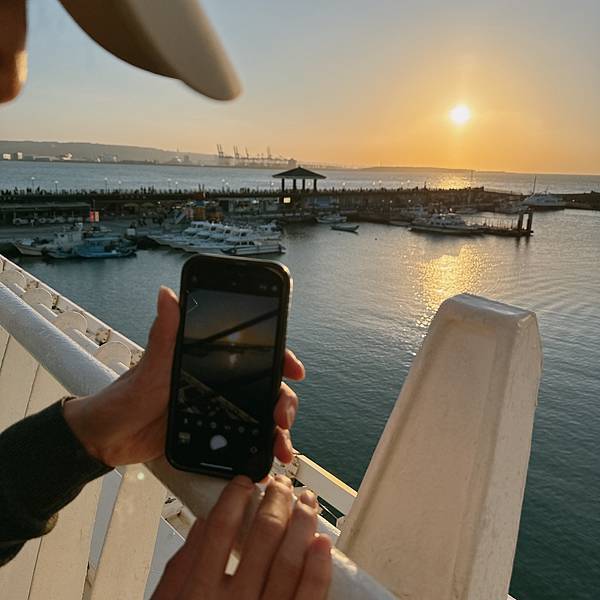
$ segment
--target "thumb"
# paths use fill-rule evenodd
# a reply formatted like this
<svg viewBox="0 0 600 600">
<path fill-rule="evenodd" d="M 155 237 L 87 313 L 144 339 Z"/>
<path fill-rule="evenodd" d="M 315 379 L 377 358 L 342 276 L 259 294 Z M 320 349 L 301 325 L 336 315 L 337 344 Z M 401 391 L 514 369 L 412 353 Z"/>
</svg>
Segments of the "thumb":
<svg viewBox="0 0 600 600">
<path fill-rule="evenodd" d="M 174 351 L 179 323 L 180 313 L 178 300 L 176 294 L 168 287 L 161 286 L 158 293 L 157 304 L 157 315 L 151 328 L 149 335 L 147 347 L 145 354 L 149 362 L 159 358 L 162 362 L 166 359 L 170 360 Z"/>
</svg>

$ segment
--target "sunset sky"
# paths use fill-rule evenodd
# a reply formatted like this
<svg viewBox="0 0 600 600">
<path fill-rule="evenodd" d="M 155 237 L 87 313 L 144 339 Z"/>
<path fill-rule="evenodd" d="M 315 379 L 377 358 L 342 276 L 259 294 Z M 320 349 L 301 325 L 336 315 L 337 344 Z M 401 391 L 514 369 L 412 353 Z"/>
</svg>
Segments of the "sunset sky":
<svg viewBox="0 0 600 600">
<path fill-rule="evenodd" d="M 153 146 L 162 148 L 214 153 L 219 142 L 230 152 L 234 144 L 258 154 L 270 146 L 274 153 L 301 159 L 352 165 L 400 165 L 536 172 L 600 173 L 600 2 L 596 0 L 453 0 L 371 0 L 328 0 L 321 2 L 214 0 L 204 3 L 240 75 L 245 90 L 239 100 L 222 104 L 202 98 L 177 82 L 142 72 L 117 60 L 86 37 L 55 0 L 30 0 L 29 81 L 19 100 L 0 109 L 0 139 L 82 141 Z M 451 120 L 449 112 L 459 104 L 471 111 L 462 125 Z"/>
</svg>

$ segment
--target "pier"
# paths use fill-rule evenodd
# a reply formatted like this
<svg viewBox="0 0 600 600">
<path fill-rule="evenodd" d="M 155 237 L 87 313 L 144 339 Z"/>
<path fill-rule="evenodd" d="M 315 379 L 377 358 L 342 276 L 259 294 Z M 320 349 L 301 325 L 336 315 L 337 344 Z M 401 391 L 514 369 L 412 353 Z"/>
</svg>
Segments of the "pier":
<svg viewBox="0 0 600 600">
<path fill-rule="evenodd" d="M 35 213 L 47 213 L 63 211 L 82 210 L 96 210 L 102 213 L 115 216 L 140 215 L 146 213 L 162 213 L 191 202 L 208 201 L 216 204 L 225 212 L 242 212 L 293 219 L 300 217 L 309 219 L 322 212 L 336 210 L 353 217 L 376 220 L 390 221 L 408 207 L 421 205 L 432 210 L 446 210 L 461 207 L 471 207 L 480 211 L 489 210 L 507 200 L 519 200 L 521 196 L 507 192 L 488 191 L 483 188 L 451 189 L 407 188 L 390 189 L 386 188 L 370 189 L 325 188 L 285 189 L 216 189 L 206 190 L 200 187 L 193 189 L 176 189 L 162 190 L 151 188 L 108 190 L 56 190 L 52 191 L 37 189 L 6 190 L 0 193 L 0 223 L 10 224 L 15 216 L 31 217 Z M 312 175 L 309 179 L 315 185 Z"/>
</svg>

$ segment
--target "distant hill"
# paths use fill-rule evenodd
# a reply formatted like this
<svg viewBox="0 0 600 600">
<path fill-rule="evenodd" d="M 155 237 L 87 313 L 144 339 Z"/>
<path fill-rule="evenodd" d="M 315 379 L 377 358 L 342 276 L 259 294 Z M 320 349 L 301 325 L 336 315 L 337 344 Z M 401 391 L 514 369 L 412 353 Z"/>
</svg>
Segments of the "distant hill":
<svg viewBox="0 0 600 600">
<path fill-rule="evenodd" d="M 0 154 L 5 153 L 21 152 L 25 155 L 46 156 L 59 156 L 71 153 L 73 159 L 93 161 L 100 157 L 104 161 L 111 161 L 113 156 L 117 156 L 119 161 L 155 161 L 164 163 L 177 157 L 182 158 L 188 155 L 190 162 L 208 164 L 217 164 L 215 155 L 189 152 L 180 152 L 149 147 L 144 147 L 83 142 L 30 141 L 0 140 Z"/>
</svg>

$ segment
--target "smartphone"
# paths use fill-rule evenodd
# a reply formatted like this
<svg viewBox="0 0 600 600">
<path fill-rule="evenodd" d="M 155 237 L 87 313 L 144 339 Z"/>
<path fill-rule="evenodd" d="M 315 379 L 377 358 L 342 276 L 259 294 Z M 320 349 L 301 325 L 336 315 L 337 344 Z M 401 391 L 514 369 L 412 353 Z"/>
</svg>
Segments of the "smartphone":
<svg viewBox="0 0 600 600">
<path fill-rule="evenodd" d="M 275 428 L 273 413 L 281 382 L 285 349 L 286 329 L 291 289 L 291 279 L 288 269 L 277 262 L 207 255 L 197 255 L 187 261 L 182 270 L 180 297 L 181 317 L 173 363 L 166 448 L 167 459 L 175 468 L 229 478 L 241 473 L 258 482 L 267 475 L 272 465 Z"/>
</svg>

